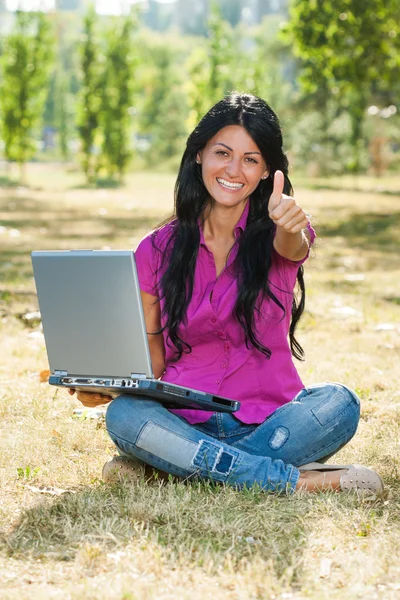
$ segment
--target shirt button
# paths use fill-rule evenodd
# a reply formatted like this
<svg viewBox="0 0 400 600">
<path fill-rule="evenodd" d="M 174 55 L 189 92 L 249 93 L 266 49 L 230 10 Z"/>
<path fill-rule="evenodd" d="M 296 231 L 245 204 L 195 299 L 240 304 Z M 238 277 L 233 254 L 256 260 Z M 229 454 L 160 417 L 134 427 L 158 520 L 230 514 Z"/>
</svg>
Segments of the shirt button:
<svg viewBox="0 0 400 600">
<path fill-rule="evenodd" d="M 218 320 L 214 317 L 211 319 L 212 323 L 216 323 L 217 321 Z"/>
<path fill-rule="evenodd" d="M 219 338 L 224 338 L 224 333 L 223 332 L 219 332 L 218 335 Z"/>
<path fill-rule="evenodd" d="M 216 382 L 218 385 L 221 384 L 221 380 L 216 380 Z"/>
<path fill-rule="evenodd" d="M 222 362 L 224 363 L 221 363 L 221 368 L 226 368 L 227 367 L 227 363 L 226 362 Z"/>
<path fill-rule="evenodd" d="M 224 349 L 227 350 L 231 349 L 230 348 L 229 344 L 227 343 L 224 344 Z"/>
</svg>

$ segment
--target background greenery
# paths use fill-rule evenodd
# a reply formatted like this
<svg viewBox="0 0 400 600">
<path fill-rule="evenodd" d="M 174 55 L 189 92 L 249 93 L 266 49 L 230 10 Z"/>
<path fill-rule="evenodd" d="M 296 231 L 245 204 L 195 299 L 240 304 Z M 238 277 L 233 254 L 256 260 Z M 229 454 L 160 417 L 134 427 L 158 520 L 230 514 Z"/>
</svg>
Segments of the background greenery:
<svg viewBox="0 0 400 600">
<path fill-rule="evenodd" d="M 251 0 L 179 0 L 165 5 L 152 0 L 135 6 L 131 14 L 119 17 L 100 16 L 91 8 L 87 9 L 77 0 L 65 0 L 50 14 L 5 12 L 0 8 L 0 142 L 5 158 L 20 165 L 20 176 L 24 177 L 23 164 L 29 159 L 45 161 L 55 159 L 79 164 L 90 183 L 119 182 L 128 168 L 168 171 L 177 167 L 187 135 L 205 111 L 228 91 L 237 90 L 252 92 L 264 97 L 278 114 L 284 127 L 286 148 L 296 172 L 317 176 L 370 172 L 379 176 L 388 170 L 396 171 L 399 166 L 399 139 L 400 121 L 397 107 L 400 88 L 400 6 L 397 0 L 297 0 L 287 1 Z"/>
</svg>

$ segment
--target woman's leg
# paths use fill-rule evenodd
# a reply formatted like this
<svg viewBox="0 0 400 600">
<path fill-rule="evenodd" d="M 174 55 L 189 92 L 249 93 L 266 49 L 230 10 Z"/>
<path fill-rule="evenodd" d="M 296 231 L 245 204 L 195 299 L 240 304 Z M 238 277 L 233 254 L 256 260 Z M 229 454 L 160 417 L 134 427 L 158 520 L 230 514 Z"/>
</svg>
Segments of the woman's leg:
<svg viewBox="0 0 400 600">
<path fill-rule="evenodd" d="M 277 409 L 265 422 L 260 425 L 251 433 L 238 440 L 230 442 L 233 448 L 246 452 L 270 457 L 275 460 L 280 459 L 297 467 L 313 461 L 323 462 L 335 453 L 349 441 L 356 432 L 360 413 L 360 401 L 354 392 L 345 386 L 335 383 L 326 383 L 304 388 L 293 401 Z"/>
<path fill-rule="evenodd" d="M 109 435 L 119 450 L 127 456 L 131 456 L 149 464 L 155 468 L 185 478 L 195 476 L 222 482 L 239 487 L 250 487 L 255 484 L 268 491 L 283 492 L 293 492 L 299 478 L 299 471 L 291 465 L 287 465 L 281 460 L 273 460 L 268 457 L 256 456 L 222 442 L 188 424 L 185 420 L 170 412 L 158 402 L 125 395 L 121 395 L 110 403 L 106 415 L 106 424 Z"/>
</svg>

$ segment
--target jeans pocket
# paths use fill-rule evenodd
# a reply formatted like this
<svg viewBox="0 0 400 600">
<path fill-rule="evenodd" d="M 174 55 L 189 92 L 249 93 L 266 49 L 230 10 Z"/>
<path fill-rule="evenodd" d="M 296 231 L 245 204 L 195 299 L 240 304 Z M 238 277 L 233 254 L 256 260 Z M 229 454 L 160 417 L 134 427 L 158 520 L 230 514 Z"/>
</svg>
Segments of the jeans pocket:
<svg viewBox="0 0 400 600">
<path fill-rule="evenodd" d="M 323 400 L 310 410 L 311 412 L 320 424 L 322 426 L 326 426 L 331 422 L 339 419 L 340 416 L 346 411 L 348 406 L 354 401 L 354 398 L 350 391 L 343 387 L 338 387 L 330 386 L 329 392 Z M 308 392 L 312 394 L 313 392 L 312 387 Z"/>
</svg>

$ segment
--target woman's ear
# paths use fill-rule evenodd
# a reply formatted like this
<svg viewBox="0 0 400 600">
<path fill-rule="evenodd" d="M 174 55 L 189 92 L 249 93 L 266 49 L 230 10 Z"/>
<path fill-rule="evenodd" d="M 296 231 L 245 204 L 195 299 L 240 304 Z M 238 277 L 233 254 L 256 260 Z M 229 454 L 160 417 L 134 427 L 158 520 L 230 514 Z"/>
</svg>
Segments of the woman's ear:
<svg viewBox="0 0 400 600">
<path fill-rule="evenodd" d="M 268 177 L 270 173 L 270 171 L 268 167 L 263 174 L 261 178 L 262 180 L 266 180 Z"/>
<path fill-rule="evenodd" d="M 196 162 L 197 164 L 201 164 L 201 156 L 199 151 L 196 156 Z"/>
</svg>

